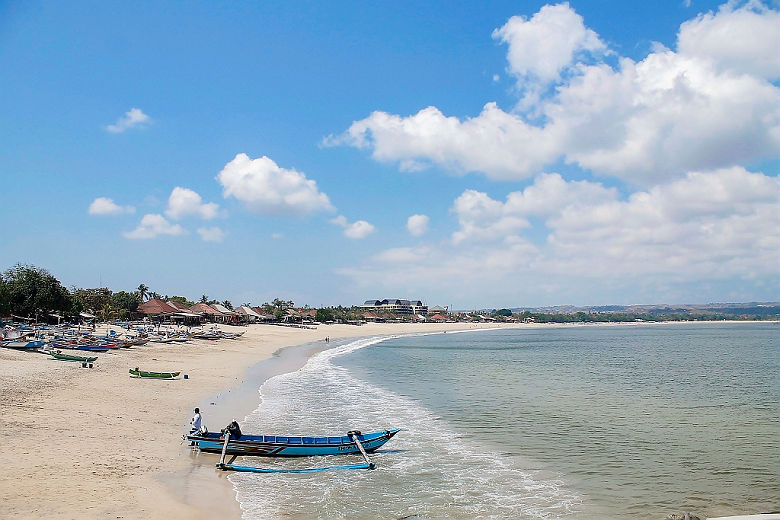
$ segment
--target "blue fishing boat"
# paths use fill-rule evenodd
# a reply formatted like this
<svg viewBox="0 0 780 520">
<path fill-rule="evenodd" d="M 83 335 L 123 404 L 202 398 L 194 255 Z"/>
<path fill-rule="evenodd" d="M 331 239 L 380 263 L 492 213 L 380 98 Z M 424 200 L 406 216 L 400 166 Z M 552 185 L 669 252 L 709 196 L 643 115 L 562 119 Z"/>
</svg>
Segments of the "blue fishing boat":
<svg viewBox="0 0 780 520">
<path fill-rule="evenodd" d="M 365 434 L 355 432 L 351 435 L 325 436 L 248 435 L 244 434 L 232 435 L 229 439 L 225 449 L 225 437 L 221 432 L 191 433 L 185 437 L 203 452 L 223 453 L 229 455 L 283 457 L 296 457 L 326 455 L 355 454 L 361 453 L 360 447 L 354 438 L 359 440 L 366 452 L 373 452 L 384 444 L 400 431 L 398 428 Z"/>
<path fill-rule="evenodd" d="M 21 350 L 36 350 L 42 347 L 46 344 L 46 341 L 36 340 L 14 339 L 10 340 L 0 341 L 0 346 L 8 348 L 16 349 Z"/>
</svg>

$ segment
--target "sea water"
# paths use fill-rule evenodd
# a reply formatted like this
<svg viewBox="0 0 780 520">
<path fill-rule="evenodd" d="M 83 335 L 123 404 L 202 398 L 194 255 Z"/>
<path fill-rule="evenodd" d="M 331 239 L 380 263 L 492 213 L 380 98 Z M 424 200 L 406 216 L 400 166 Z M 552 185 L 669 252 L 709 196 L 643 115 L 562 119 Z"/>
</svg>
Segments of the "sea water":
<svg viewBox="0 0 780 520">
<path fill-rule="evenodd" d="M 246 519 L 285 518 L 569 518 L 574 519 L 619 518 L 660 519 L 673 512 L 692 511 L 701 517 L 776 510 L 780 501 L 780 337 L 777 323 L 674 324 L 550 327 L 360 339 L 315 354 L 301 370 L 268 379 L 260 388 L 261 405 L 243 421 L 245 431 L 271 434 L 334 435 L 356 428 L 365 432 L 394 428 L 403 430 L 371 457 L 379 469 L 301 474 L 234 474 L 230 476 Z M 299 468 L 359 462 L 359 455 L 295 459 L 247 459 L 242 462 L 266 467 Z"/>
</svg>

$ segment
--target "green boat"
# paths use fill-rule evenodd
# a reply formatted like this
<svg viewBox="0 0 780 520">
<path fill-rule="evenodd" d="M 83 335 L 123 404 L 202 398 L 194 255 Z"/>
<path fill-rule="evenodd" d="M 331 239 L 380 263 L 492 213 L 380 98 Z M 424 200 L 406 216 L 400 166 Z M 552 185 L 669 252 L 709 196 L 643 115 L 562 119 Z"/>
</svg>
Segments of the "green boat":
<svg viewBox="0 0 780 520">
<path fill-rule="evenodd" d="M 147 378 L 154 379 L 174 379 L 179 376 L 180 372 L 157 372 L 138 370 L 140 369 L 136 367 L 135 369 L 130 369 L 129 372 L 131 377 Z"/>
<path fill-rule="evenodd" d="M 50 352 L 50 355 L 54 358 L 58 360 L 68 361 L 72 361 L 84 363 L 91 363 L 97 360 L 97 357 L 90 357 L 65 354 L 58 352 Z"/>
</svg>

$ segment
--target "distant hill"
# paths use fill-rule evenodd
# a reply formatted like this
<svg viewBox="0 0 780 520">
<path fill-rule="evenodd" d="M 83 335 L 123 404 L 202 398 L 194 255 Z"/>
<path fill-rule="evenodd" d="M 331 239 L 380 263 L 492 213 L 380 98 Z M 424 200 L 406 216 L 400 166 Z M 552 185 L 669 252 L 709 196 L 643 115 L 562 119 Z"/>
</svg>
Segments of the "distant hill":
<svg viewBox="0 0 780 520">
<path fill-rule="evenodd" d="M 516 307 L 509 309 L 514 313 L 526 312 L 549 314 L 574 314 L 580 312 L 595 314 L 610 313 L 616 313 L 654 315 L 684 314 L 693 316 L 702 315 L 722 315 L 740 317 L 750 316 L 763 317 L 780 315 L 780 302 L 745 302 L 741 303 L 676 304 L 611 305 L 577 307 L 569 305 L 538 307 Z M 482 312 L 491 312 L 495 309 L 487 309 Z"/>
</svg>

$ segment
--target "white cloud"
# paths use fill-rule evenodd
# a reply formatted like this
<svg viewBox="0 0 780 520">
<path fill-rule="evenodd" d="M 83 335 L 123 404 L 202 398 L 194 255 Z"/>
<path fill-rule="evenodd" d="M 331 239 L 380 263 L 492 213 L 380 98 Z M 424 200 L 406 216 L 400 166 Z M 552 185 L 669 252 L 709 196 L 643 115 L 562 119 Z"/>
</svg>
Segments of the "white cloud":
<svg viewBox="0 0 780 520">
<path fill-rule="evenodd" d="M 342 215 L 340 215 L 330 220 L 331 223 L 340 227 L 344 228 L 344 235 L 349 238 L 354 239 L 362 239 L 371 234 L 375 231 L 375 227 L 366 221 L 360 220 L 351 223 Z"/>
<path fill-rule="evenodd" d="M 477 117 L 461 119 L 444 115 L 436 106 L 405 117 L 378 111 L 352 124 L 342 135 L 326 137 L 325 145 L 344 144 L 370 150 L 374 160 L 398 163 L 401 170 L 416 171 L 434 165 L 458 174 L 479 171 L 494 179 L 523 179 L 535 175 L 544 167 L 562 158 L 598 175 L 610 175 L 640 186 L 649 186 L 684 176 L 689 171 L 717 169 L 775 157 L 780 136 L 779 88 L 766 78 L 775 78 L 780 70 L 777 41 L 777 12 L 752 1 L 738 9 L 729 4 L 717 13 L 700 16 L 681 26 L 677 52 L 658 46 L 642 61 L 620 58 L 615 68 L 598 59 L 603 47 L 599 39 L 566 4 L 545 7 L 530 20 L 515 18 L 494 34 L 509 44 L 508 61 L 523 88 L 535 89 L 541 81 L 553 85 L 533 108 L 534 124 L 518 113 L 509 113 L 489 102 Z M 538 45 L 544 52 L 537 55 L 528 42 L 543 29 L 558 26 L 573 31 L 549 30 Z"/>
<path fill-rule="evenodd" d="M 558 152 L 541 129 L 528 124 L 517 116 L 504 112 L 494 103 L 487 103 L 479 116 L 462 121 L 455 117 L 448 117 L 435 107 L 428 107 L 409 117 L 402 117 L 378 111 L 371 114 L 368 118 L 354 122 L 342 136 L 325 138 L 325 145 L 346 144 L 360 148 L 372 148 L 372 158 L 384 162 L 399 161 L 403 171 L 418 171 L 434 164 L 459 174 L 476 171 L 481 171 L 496 179 L 515 179 L 530 176 L 544 164 L 554 159 Z"/>
<path fill-rule="evenodd" d="M 334 211 L 327 195 L 319 191 L 316 182 L 307 178 L 304 174 L 292 169 L 281 168 L 271 159 L 265 156 L 254 160 L 244 153 L 240 153 L 220 171 L 217 179 L 223 188 L 223 194 L 225 198 L 232 196 L 241 201 L 250 209 L 259 213 L 272 215 L 289 214 L 303 215 L 321 211 Z"/>
<path fill-rule="evenodd" d="M 619 275 L 627 276 L 648 273 L 691 279 L 762 276 L 776 274 L 780 248 L 780 225 L 777 221 L 779 179 L 747 171 L 740 166 L 708 172 L 690 172 L 685 178 L 633 194 L 625 201 L 616 200 L 606 201 L 590 206 L 568 207 L 546 222 L 550 229 L 548 258 L 552 267 L 569 272 L 600 276 Z"/>
<path fill-rule="evenodd" d="M 116 123 L 107 126 L 106 130 L 111 133 L 121 133 L 131 128 L 143 127 L 143 126 L 151 121 L 150 117 L 138 108 L 132 108 L 118 119 Z"/>
<path fill-rule="evenodd" d="M 202 227 L 197 229 L 197 232 L 200 236 L 203 241 L 210 242 L 216 242 L 218 243 L 223 241 L 225 234 L 225 232 L 216 226 L 211 227 Z"/>
<path fill-rule="evenodd" d="M 135 212 L 135 208 L 132 206 L 121 206 L 117 204 L 110 198 L 102 197 L 98 197 L 89 205 L 88 212 L 91 215 L 109 215 L 130 214 Z"/>
<path fill-rule="evenodd" d="M 154 238 L 160 235 L 181 235 L 187 233 L 180 225 L 171 223 L 165 219 L 161 214 L 145 214 L 142 218 L 140 223 L 137 228 L 132 231 L 123 233 L 125 237 L 131 239 L 149 239 Z"/>
<path fill-rule="evenodd" d="M 543 90 L 547 85 L 561 80 L 562 74 L 573 66 L 576 58 L 586 58 L 587 56 L 604 54 L 607 50 L 606 46 L 594 31 L 585 27 L 582 17 L 571 8 L 567 2 L 555 5 L 545 5 L 530 20 L 523 16 L 513 16 L 500 28 L 493 31 L 493 38 L 508 44 L 508 71 L 518 79 L 518 89 L 525 94 L 524 105 L 537 101 Z"/>
<path fill-rule="evenodd" d="M 409 232 L 412 236 L 418 237 L 422 236 L 428 232 L 430 220 L 428 216 L 423 214 L 416 214 L 411 216 L 407 220 L 407 228 Z"/>
<path fill-rule="evenodd" d="M 203 203 L 200 195 L 193 190 L 176 186 L 172 191 L 168 200 L 168 207 L 165 212 L 168 217 L 177 220 L 190 215 L 195 215 L 205 220 L 209 220 L 214 218 L 218 215 L 219 207 L 216 203 Z"/>
<path fill-rule="evenodd" d="M 487 294 L 511 303 L 524 301 L 560 303 L 594 303 L 594 293 L 603 300 L 645 294 L 649 301 L 662 301 L 667 297 L 706 301 L 712 294 L 703 292 L 706 287 L 732 287 L 743 298 L 756 292 L 772 295 L 778 281 L 777 265 L 780 261 L 779 179 L 736 167 L 704 172 L 689 172 L 682 178 L 622 198 L 617 191 L 592 182 L 565 181 L 557 174 L 539 175 L 527 189 L 509 194 L 504 201 L 496 200 L 483 193 L 468 189 L 453 203 L 453 213 L 461 225 L 451 241 L 385 250 L 364 262 L 338 270 L 359 285 L 378 284 L 387 290 L 417 287 L 419 291 L 441 294 L 445 287 L 451 293 L 446 297 L 478 302 Z M 688 291 L 693 283 L 701 291 L 692 296 Z"/>
<path fill-rule="evenodd" d="M 721 6 L 717 14 L 711 12 L 700 14 L 694 19 L 682 24 L 678 36 L 678 47 L 680 54 L 699 59 L 711 61 L 719 70 L 740 74 L 746 74 L 775 81 L 780 75 L 780 25 L 778 21 L 777 11 L 772 11 L 758 1 L 751 1 L 735 10 L 736 3 L 730 2 Z"/>
</svg>

